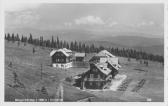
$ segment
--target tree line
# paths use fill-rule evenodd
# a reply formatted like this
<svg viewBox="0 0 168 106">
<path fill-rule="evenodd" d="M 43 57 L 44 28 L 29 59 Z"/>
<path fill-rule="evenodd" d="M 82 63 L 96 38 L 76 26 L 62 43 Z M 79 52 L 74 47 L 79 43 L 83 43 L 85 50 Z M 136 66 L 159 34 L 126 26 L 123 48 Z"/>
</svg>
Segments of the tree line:
<svg viewBox="0 0 168 106">
<path fill-rule="evenodd" d="M 135 58 L 137 60 L 142 59 L 147 60 L 156 61 L 164 63 L 164 59 L 163 56 L 151 54 L 152 53 L 147 53 L 142 51 L 138 51 L 133 49 L 124 48 L 122 49 L 110 47 L 104 47 L 102 46 L 96 47 L 94 44 L 88 45 L 79 41 L 74 41 L 68 42 L 64 40 L 60 40 L 58 36 L 57 36 L 55 40 L 53 35 L 51 39 L 45 40 L 44 41 L 43 36 L 41 36 L 38 38 L 33 38 L 32 34 L 28 35 L 30 36 L 28 37 L 22 35 L 20 39 L 20 37 L 17 33 L 16 36 L 14 33 L 10 34 L 11 33 L 7 33 L 6 35 L 5 33 L 5 40 L 14 42 L 17 41 L 19 42 L 17 43 L 23 42 L 25 46 L 27 44 L 25 43 L 31 44 L 37 46 L 47 47 L 55 49 L 63 48 L 72 49 L 70 50 L 78 52 L 93 53 L 97 53 L 102 50 L 106 49 L 107 50 L 113 54 L 117 56 L 125 57 L 130 58 Z"/>
</svg>

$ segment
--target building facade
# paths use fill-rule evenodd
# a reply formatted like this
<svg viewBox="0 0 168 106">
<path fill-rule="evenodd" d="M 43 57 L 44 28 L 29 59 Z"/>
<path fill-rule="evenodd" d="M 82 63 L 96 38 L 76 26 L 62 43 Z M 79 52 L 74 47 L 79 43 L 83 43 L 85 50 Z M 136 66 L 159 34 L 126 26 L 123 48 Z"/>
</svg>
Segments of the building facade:
<svg viewBox="0 0 168 106">
<path fill-rule="evenodd" d="M 118 57 L 115 56 L 110 53 L 106 50 L 103 50 L 101 51 L 90 59 L 89 62 L 94 62 L 95 63 L 99 62 L 102 63 L 108 61 L 112 62 L 110 63 L 118 64 Z"/>
<path fill-rule="evenodd" d="M 58 68 L 68 68 L 72 67 L 72 51 L 65 48 L 61 49 L 51 51 L 50 55 L 52 62 L 52 66 Z"/>
<path fill-rule="evenodd" d="M 118 72 L 119 71 L 115 69 L 111 70 L 108 63 L 99 63 L 95 64 L 93 63 L 91 64 L 90 65 L 90 70 L 89 70 L 82 76 L 81 85 L 81 89 L 104 89 L 110 84 L 112 79 Z"/>
<path fill-rule="evenodd" d="M 113 80 L 118 73 L 119 71 L 120 66 L 121 67 L 116 60 L 117 60 L 119 59 L 108 52 L 108 55 L 111 55 L 109 56 L 106 55 L 107 51 L 104 50 L 102 54 L 102 51 L 97 54 L 95 55 L 97 56 L 93 56 L 93 57 L 90 61 L 90 69 L 81 76 L 81 89 L 104 89 L 109 86 L 110 83 L 111 85 L 112 78 Z M 113 61 L 113 58 L 117 59 Z"/>
<path fill-rule="evenodd" d="M 75 61 L 82 62 L 84 61 L 85 53 L 75 53 Z"/>
</svg>

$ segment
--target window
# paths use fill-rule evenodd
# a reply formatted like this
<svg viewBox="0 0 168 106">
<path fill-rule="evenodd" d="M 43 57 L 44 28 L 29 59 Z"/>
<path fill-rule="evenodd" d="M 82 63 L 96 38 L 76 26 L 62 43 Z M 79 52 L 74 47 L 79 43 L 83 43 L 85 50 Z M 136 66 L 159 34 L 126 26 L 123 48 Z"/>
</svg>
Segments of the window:
<svg viewBox="0 0 168 106">
<path fill-rule="evenodd" d="M 94 74 L 94 78 L 97 78 L 97 74 Z"/>
<path fill-rule="evenodd" d="M 61 64 L 61 67 L 64 68 L 64 66 L 65 65 Z"/>
<path fill-rule="evenodd" d="M 70 59 L 66 58 L 66 62 L 69 62 L 69 60 Z"/>
<path fill-rule="evenodd" d="M 92 82 L 89 83 L 91 87 L 93 84 Z"/>
<path fill-rule="evenodd" d="M 100 82 L 97 82 L 97 83 L 98 88 L 101 84 Z"/>
<path fill-rule="evenodd" d="M 93 78 L 93 74 L 90 74 L 90 78 Z"/>
<path fill-rule="evenodd" d="M 100 75 L 97 75 L 97 78 L 100 79 Z"/>
<path fill-rule="evenodd" d="M 97 69 L 95 68 L 92 69 L 94 70 L 92 71 L 97 72 Z"/>
</svg>

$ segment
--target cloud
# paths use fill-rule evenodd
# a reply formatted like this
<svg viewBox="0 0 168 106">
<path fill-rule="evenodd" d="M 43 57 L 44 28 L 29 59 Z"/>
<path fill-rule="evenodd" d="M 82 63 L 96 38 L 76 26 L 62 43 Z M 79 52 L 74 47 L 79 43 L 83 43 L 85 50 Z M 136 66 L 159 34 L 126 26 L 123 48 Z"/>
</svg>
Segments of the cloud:
<svg viewBox="0 0 168 106">
<path fill-rule="evenodd" d="M 37 3 L 19 3 L 15 2 L 17 3 L 13 2 L 5 2 L 4 5 L 4 9 L 7 13 L 8 12 L 21 11 L 26 10 L 38 8 L 41 4 Z"/>
<path fill-rule="evenodd" d="M 139 23 L 138 22 L 137 27 L 147 26 L 151 26 L 155 24 L 155 22 L 154 21 L 150 21 L 146 22 L 147 21 L 143 21 Z"/>
<path fill-rule="evenodd" d="M 33 23 L 39 20 L 39 16 L 38 15 L 33 13 L 34 12 L 27 11 L 29 12 L 25 12 L 21 14 L 17 17 L 15 21 L 16 21 L 17 24 L 28 24 Z"/>
<path fill-rule="evenodd" d="M 67 27 L 71 27 L 72 25 L 72 23 L 70 22 L 66 22 L 63 24 Z"/>
<path fill-rule="evenodd" d="M 75 20 L 75 24 L 79 25 L 83 24 L 88 25 L 100 25 L 104 24 L 104 22 L 100 17 L 96 16 L 85 16 L 87 17 L 82 17 L 78 19 Z"/>
<path fill-rule="evenodd" d="M 114 26 L 118 24 L 118 22 L 114 21 L 108 24 L 110 28 L 111 27 Z"/>
<path fill-rule="evenodd" d="M 23 26 L 30 27 L 36 25 L 37 22 L 39 21 L 40 17 L 39 15 L 32 11 L 19 11 L 21 12 L 6 13 L 6 19 L 9 21 L 6 21 L 7 25 L 6 23 L 7 27 L 16 27 Z"/>
</svg>

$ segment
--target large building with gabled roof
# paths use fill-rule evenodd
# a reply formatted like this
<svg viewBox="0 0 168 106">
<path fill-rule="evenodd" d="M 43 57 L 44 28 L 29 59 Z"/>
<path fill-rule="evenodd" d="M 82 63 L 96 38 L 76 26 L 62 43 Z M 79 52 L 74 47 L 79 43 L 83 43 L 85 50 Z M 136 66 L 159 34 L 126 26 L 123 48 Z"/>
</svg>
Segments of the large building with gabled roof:
<svg viewBox="0 0 168 106">
<path fill-rule="evenodd" d="M 106 50 L 102 50 L 104 51 L 101 51 L 97 54 L 94 56 L 93 57 L 90 61 L 90 69 L 81 76 L 81 89 L 104 89 L 110 84 L 111 84 L 112 79 L 114 79 L 117 74 L 118 74 L 119 70 L 121 67 L 118 63 L 118 58 L 107 51 Z"/>
<path fill-rule="evenodd" d="M 112 79 L 114 78 L 117 73 L 118 75 L 118 69 L 116 68 L 108 62 L 104 62 L 106 63 L 91 63 L 90 65 L 90 69 L 86 72 L 83 74 L 81 82 L 81 89 L 104 89 L 110 84 Z"/>
</svg>

